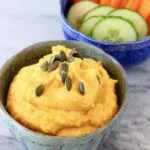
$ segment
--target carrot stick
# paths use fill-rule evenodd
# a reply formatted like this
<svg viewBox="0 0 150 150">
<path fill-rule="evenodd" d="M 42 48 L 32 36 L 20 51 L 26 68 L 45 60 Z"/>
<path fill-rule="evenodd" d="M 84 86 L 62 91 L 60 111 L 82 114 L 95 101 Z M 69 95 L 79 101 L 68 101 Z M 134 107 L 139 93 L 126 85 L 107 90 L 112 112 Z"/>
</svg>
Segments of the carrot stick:
<svg viewBox="0 0 150 150">
<path fill-rule="evenodd" d="M 98 3 L 99 3 L 99 0 L 92 0 L 93 2 Z"/>
<path fill-rule="evenodd" d="M 141 3 L 141 0 L 133 0 L 132 3 L 131 7 L 129 9 L 136 11 L 138 11 L 140 7 Z"/>
<path fill-rule="evenodd" d="M 127 4 L 125 5 L 125 9 L 126 8 L 130 9 L 132 5 L 133 1 L 134 0 L 128 0 Z"/>
<path fill-rule="evenodd" d="M 146 20 L 147 20 L 150 14 L 150 0 L 141 0 L 141 5 L 139 11 L 139 12 L 145 19 Z"/>
<path fill-rule="evenodd" d="M 111 4 L 110 4 L 112 7 L 119 8 L 121 3 L 121 0 L 111 0 Z"/>
<path fill-rule="evenodd" d="M 110 0 L 101 0 L 100 3 L 102 5 L 110 5 Z"/>
<path fill-rule="evenodd" d="M 125 7 L 129 0 L 122 0 L 120 6 L 120 8 L 125 8 Z"/>
<path fill-rule="evenodd" d="M 150 14 L 147 21 L 148 25 L 148 35 L 150 35 Z"/>
</svg>

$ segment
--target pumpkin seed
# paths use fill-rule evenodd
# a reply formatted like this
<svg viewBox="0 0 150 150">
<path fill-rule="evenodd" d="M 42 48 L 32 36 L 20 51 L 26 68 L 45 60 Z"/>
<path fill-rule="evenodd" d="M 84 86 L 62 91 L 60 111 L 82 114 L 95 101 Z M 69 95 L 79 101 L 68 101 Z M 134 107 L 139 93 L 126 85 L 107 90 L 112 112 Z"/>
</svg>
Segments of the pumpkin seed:
<svg viewBox="0 0 150 150">
<path fill-rule="evenodd" d="M 84 83 L 81 81 L 80 80 L 79 89 L 80 94 L 84 95 L 85 94 L 85 90 Z"/>
<path fill-rule="evenodd" d="M 72 56 L 83 59 L 83 57 L 79 54 L 77 49 L 75 48 L 73 48 L 70 53 L 70 56 Z"/>
<path fill-rule="evenodd" d="M 60 61 L 61 60 L 60 55 L 55 55 L 51 57 L 50 61 L 51 65 L 54 61 Z"/>
<path fill-rule="evenodd" d="M 102 82 L 99 77 L 97 74 L 97 77 L 98 81 L 101 85 L 102 83 Z"/>
<path fill-rule="evenodd" d="M 67 57 L 65 52 L 64 51 L 60 51 L 60 58 L 62 62 L 67 60 Z"/>
<path fill-rule="evenodd" d="M 66 72 L 62 72 L 61 77 L 62 82 L 65 83 L 65 81 L 68 75 Z"/>
<path fill-rule="evenodd" d="M 52 72 L 52 71 L 56 70 L 59 65 L 59 63 L 57 62 L 53 62 L 53 63 L 49 65 L 48 72 Z"/>
<path fill-rule="evenodd" d="M 47 61 L 43 63 L 41 67 L 41 68 L 43 71 L 47 71 L 48 69 L 48 65 L 49 65 L 48 61 Z"/>
<path fill-rule="evenodd" d="M 74 56 L 72 55 L 77 52 L 77 49 L 75 48 L 73 48 L 70 53 L 70 56 Z"/>
<path fill-rule="evenodd" d="M 73 56 L 77 58 L 83 59 L 83 57 L 78 53 L 74 53 Z"/>
<path fill-rule="evenodd" d="M 70 63 L 74 61 L 74 57 L 72 56 L 71 55 L 68 59 L 68 63 L 69 61 Z"/>
<path fill-rule="evenodd" d="M 38 97 L 42 95 L 44 91 L 44 84 L 43 86 L 42 84 L 38 86 L 35 91 L 35 95 Z"/>
<path fill-rule="evenodd" d="M 72 87 L 72 82 L 69 76 L 68 76 L 65 81 L 65 85 L 67 90 L 70 91 Z"/>
<path fill-rule="evenodd" d="M 62 63 L 60 67 L 60 75 L 63 71 L 64 72 L 68 73 L 68 65 L 66 63 Z"/>
</svg>

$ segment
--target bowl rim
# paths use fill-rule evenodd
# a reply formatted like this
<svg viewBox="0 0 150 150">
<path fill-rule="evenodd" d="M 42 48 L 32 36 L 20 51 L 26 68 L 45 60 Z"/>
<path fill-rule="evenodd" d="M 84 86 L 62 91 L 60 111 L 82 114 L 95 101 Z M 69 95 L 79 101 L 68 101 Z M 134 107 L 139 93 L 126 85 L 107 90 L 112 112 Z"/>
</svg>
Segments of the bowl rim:
<svg viewBox="0 0 150 150">
<path fill-rule="evenodd" d="M 73 141 L 79 142 L 80 140 L 78 139 L 87 140 L 91 139 L 96 136 L 97 136 L 102 132 L 111 126 L 111 125 L 121 114 L 125 110 L 127 101 L 127 97 L 128 93 L 126 75 L 125 71 L 118 61 L 114 58 L 105 52 L 101 49 L 88 43 L 71 40 L 72 41 L 62 40 L 55 40 L 53 41 L 45 41 L 33 44 L 25 48 L 21 51 L 17 53 L 13 56 L 1 67 L 0 72 L 0 77 L 1 79 L 2 72 L 6 65 L 10 63 L 12 61 L 19 55 L 24 54 L 22 53 L 28 49 L 30 51 L 34 46 L 43 45 L 50 42 L 58 42 L 64 43 L 64 44 L 68 42 L 74 44 L 80 45 L 81 46 L 85 45 L 86 47 L 90 47 L 90 49 L 95 49 L 96 52 L 100 54 L 103 54 L 115 64 L 116 64 L 119 69 L 122 73 L 122 77 L 124 80 L 125 85 L 125 89 L 124 101 L 122 105 L 116 115 L 106 124 L 102 127 L 97 129 L 93 132 L 90 133 L 86 135 L 76 136 L 71 136 L 67 137 L 63 136 L 53 136 L 40 133 L 32 130 L 26 127 L 17 121 L 8 113 L 6 109 L 0 101 L 0 112 L 5 120 L 5 116 L 9 122 L 10 121 L 21 131 L 26 133 L 25 136 L 27 136 L 40 139 L 41 141 L 44 140 L 49 140 L 53 141 L 57 140 L 57 142 L 60 141 L 64 141 L 68 143 L 70 143 Z"/>
<path fill-rule="evenodd" d="M 60 14 L 62 22 L 66 25 L 69 29 L 70 30 L 75 33 L 79 35 L 80 36 L 81 36 L 87 40 L 91 41 L 92 42 L 100 44 L 98 45 L 103 44 L 107 46 L 108 45 L 114 46 L 118 45 L 116 46 L 121 45 L 127 45 L 140 44 L 144 42 L 150 42 L 150 35 L 147 36 L 140 39 L 134 41 L 124 42 L 110 42 L 99 40 L 97 40 L 89 36 L 82 33 L 73 27 L 67 20 L 63 11 L 63 6 L 62 8 L 64 0 L 59 0 L 60 8 Z M 134 50 L 136 49 L 132 49 L 130 50 Z M 114 50 L 110 50 L 108 51 L 112 51 Z"/>
</svg>

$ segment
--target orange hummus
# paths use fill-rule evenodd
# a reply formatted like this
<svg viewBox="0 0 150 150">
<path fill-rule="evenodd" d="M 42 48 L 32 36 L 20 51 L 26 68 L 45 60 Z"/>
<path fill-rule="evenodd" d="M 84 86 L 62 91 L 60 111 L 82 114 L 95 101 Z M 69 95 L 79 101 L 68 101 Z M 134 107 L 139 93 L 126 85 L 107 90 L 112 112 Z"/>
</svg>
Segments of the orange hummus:
<svg viewBox="0 0 150 150">
<path fill-rule="evenodd" d="M 65 62 L 68 66 L 68 74 L 72 82 L 72 87 L 70 91 L 67 90 L 66 87 L 62 81 L 60 75 L 60 65 L 62 64 L 61 60 L 58 67 L 54 71 L 48 72 L 42 70 L 41 66 L 45 61 L 49 61 L 52 56 L 59 54 L 63 50 L 68 58 L 72 49 L 59 45 L 52 47 L 52 53 L 41 58 L 38 63 L 22 68 L 18 73 L 13 80 L 11 84 L 8 92 L 7 105 L 7 110 L 15 119 L 26 127 L 35 131 L 40 132 L 46 134 L 58 136 L 76 136 L 86 134 L 91 132 L 103 126 L 111 120 L 116 113 L 118 109 L 117 102 L 117 98 L 115 92 L 115 85 L 118 81 L 111 79 L 107 72 L 103 67 L 101 63 L 92 59 L 86 58 L 82 59 L 75 57 L 73 62 Z M 40 96 L 36 96 L 35 90 L 40 84 L 44 85 L 44 93 Z M 84 84 L 84 94 L 79 93 L 79 83 L 81 80 Z"/>
</svg>

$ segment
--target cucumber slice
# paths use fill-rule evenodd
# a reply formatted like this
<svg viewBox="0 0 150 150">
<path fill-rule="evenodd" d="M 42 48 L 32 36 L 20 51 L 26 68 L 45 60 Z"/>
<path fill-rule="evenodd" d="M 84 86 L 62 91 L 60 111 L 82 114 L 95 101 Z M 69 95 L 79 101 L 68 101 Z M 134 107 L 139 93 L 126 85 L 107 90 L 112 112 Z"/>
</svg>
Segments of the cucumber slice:
<svg viewBox="0 0 150 150">
<path fill-rule="evenodd" d="M 81 28 L 80 26 L 79 31 L 87 35 L 91 35 L 92 33 L 92 31 L 95 26 L 100 20 L 104 19 L 104 17 L 93 17 L 89 18 L 89 19 L 84 21 L 81 25 Z"/>
<path fill-rule="evenodd" d="M 114 16 L 112 17 L 116 16 L 121 17 L 131 22 L 134 26 L 138 33 L 139 37 L 140 38 L 144 37 L 148 35 L 148 26 L 146 22 L 142 16 L 138 13 L 134 11 L 127 9 L 119 9 L 117 10 L 116 10 L 110 13 L 109 16 Z"/>
<path fill-rule="evenodd" d="M 101 40 L 113 42 L 124 42 L 137 40 L 138 36 L 137 37 L 137 33 L 133 25 L 128 21 L 119 17 L 108 17 L 108 18 L 101 20 L 103 21 L 98 22 L 93 31 L 92 37 L 98 40 Z"/>
<path fill-rule="evenodd" d="M 79 27 L 81 24 L 82 19 L 85 14 L 90 10 L 98 6 L 99 5 L 95 3 L 90 1 L 82 1 L 80 2 L 79 2 L 73 5 L 70 9 L 68 13 L 67 18 L 68 21 L 73 27 L 78 28 L 79 28 Z"/>
<path fill-rule="evenodd" d="M 115 8 L 108 6 L 97 6 L 99 7 L 94 8 L 88 12 L 87 13 L 84 17 L 83 20 L 84 21 L 90 18 L 90 17 L 97 16 L 107 16 L 110 12 L 115 10 Z"/>
</svg>

